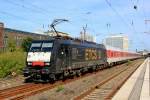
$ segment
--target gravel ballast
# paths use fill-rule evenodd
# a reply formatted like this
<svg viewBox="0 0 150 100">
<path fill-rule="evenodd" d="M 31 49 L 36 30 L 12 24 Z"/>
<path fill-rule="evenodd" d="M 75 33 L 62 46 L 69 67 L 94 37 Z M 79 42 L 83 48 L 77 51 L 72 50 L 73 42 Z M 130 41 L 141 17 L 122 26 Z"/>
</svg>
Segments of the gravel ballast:
<svg viewBox="0 0 150 100">
<path fill-rule="evenodd" d="M 91 75 L 74 81 L 67 84 L 58 86 L 50 90 L 42 92 L 42 93 L 34 95 L 30 97 L 26 98 L 26 100 L 70 100 L 74 98 L 76 96 L 80 94 L 88 89 L 93 85 L 98 83 L 103 80 L 114 72 L 118 70 L 122 67 L 127 67 L 127 66 L 126 62 L 125 64 L 120 65 L 110 68 L 105 69 L 98 72 Z M 137 62 L 140 61 L 142 60 L 137 60 Z M 131 64 L 135 62 L 134 60 Z"/>
<path fill-rule="evenodd" d="M 12 77 L 8 77 L 1 79 L 0 80 L 0 90 L 1 90 L 13 87 L 25 84 L 24 81 L 25 77 L 24 79 L 23 75 L 17 75 L 19 76 Z"/>
</svg>

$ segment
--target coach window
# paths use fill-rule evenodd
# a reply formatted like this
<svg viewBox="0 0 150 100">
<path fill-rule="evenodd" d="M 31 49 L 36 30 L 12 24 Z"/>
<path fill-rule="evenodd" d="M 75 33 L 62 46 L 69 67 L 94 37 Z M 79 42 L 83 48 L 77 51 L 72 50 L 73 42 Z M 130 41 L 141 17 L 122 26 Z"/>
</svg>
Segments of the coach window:
<svg viewBox="0 0 150 100">
<path fill-rule="evenodd" d="M 113 52 L 110 52 L 110 57 L 113 57 Z"/>
</svg>

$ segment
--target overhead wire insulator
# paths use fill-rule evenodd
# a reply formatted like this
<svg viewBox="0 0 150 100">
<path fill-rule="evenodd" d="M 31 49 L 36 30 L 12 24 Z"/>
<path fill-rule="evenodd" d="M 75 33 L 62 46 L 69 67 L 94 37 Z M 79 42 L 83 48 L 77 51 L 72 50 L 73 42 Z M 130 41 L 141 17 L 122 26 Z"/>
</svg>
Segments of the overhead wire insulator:
<svg viewBox="0 0 150 100">
<path fill-rule="evenodd" d="M 137 5 L 134 5 L 134 9 L 137 10 Z"/>
</svg>

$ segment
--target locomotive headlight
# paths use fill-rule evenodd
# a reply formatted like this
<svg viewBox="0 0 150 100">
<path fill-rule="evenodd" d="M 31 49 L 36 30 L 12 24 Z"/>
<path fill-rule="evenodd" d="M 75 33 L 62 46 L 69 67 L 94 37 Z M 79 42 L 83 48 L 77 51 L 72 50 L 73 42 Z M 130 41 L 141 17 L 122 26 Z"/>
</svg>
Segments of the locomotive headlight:
<svg viewBox="0 0 150 100">
<path fill-rule="evenodd" d="M 50 63 L 48 62 L 46 62 L 45 65 L 50 65 Z"/>
<path fill-rule="evenodd" d="M 27 58 L 31 58 L 31 54 L 30 56 L 29 54 Z"/>
<path fill-rule="evenodd" d="M 28 65 L 32 65 L 32 63 L 30 62 L 28 62 Z"/>
</svg>

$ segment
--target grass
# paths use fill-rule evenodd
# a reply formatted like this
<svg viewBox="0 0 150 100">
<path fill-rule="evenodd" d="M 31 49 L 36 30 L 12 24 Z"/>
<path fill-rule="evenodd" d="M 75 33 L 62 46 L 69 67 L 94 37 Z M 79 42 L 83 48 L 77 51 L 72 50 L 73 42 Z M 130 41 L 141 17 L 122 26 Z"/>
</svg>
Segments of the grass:
<svg viewBox="0 0 150 100">
<path fill-rule="evenodd" d="M 129 59 L 126 64 L 128 67 L 131 63 L 131 61 Z"/>
<path fill-rule="evenodd" d="M 26 54 L 24 52 L 20 51 L 16 51 L 14 52 L 10 52 L 0 53 L 0 78 L 3 78 L 9 75 L 11 75 L 15 73 L 17 76 L 17 74 L 21 74 L 22 72 L 23 67 L 24 69 L 25 64 Z"/>
<path fill-rule="evenodd" d="M 64 86 L 63 85 L 59 85 L 56 90 L 56 92 L 59 92 L 64 90 Z"/>
</svg>

